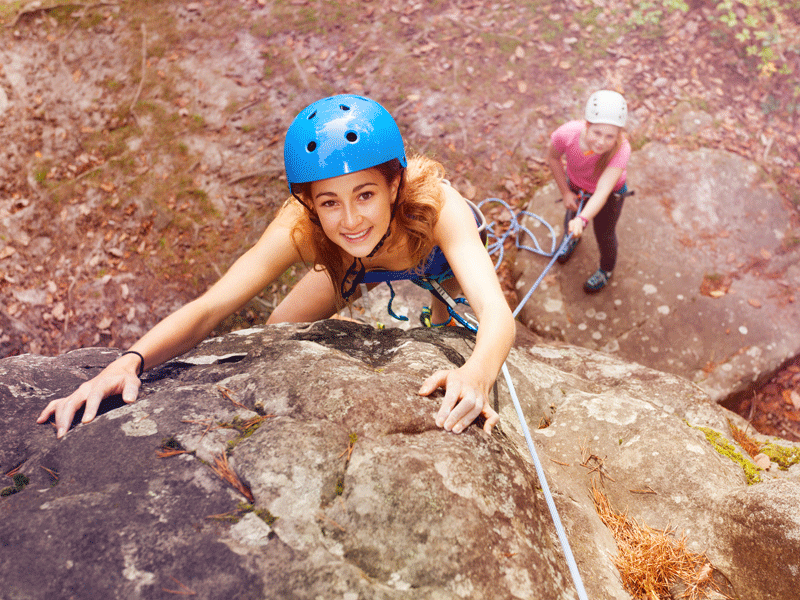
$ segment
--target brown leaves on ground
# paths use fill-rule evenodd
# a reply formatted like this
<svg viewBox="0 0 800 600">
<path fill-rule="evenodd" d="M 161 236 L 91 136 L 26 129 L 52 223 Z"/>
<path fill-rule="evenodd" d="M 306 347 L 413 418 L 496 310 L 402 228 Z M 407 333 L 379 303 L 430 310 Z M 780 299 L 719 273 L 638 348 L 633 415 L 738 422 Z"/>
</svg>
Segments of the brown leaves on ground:
<svg viewBox="0 0 800 600">
<path fill-rule="evenodd" d="M 697 600 L 708 597 L 708 593 L 716 587 L 713 577 L 713 567 L 704 555 L 691 552 L 687 549 L 685 535 L 677 539 L 667 530 L 657 530 L 638 523 L 626 515 L 615 511 L 602 491 L 593 485 L 594 504 L 600 518 L 613 534 L 618 547 L 618 554 L 613 560 L 620 572 L 624 589 L 637 600 L 667 600 L 677 597 L 689 600 Z M 672 594 L 681 582 L 685 587 L 678 597 Z"/>
<path fill-rule="evenodd" d="M 703 279 L 700 286 L 700 294 L 714 298 L 719 298 L 727 294 L 732 282 L 731 278 L 727 275 L 711 274 L 706 274 Z"/>
<path fill-rule="evenodd" d="M 765 384 L 748 395 L 725 403 L 726 407 L 748 420 L 757 431 L 763 434 L 779 437 L 792 441 L 800 441 L 800 358 L 796 358 L 781 369 Z"/>
</svg>

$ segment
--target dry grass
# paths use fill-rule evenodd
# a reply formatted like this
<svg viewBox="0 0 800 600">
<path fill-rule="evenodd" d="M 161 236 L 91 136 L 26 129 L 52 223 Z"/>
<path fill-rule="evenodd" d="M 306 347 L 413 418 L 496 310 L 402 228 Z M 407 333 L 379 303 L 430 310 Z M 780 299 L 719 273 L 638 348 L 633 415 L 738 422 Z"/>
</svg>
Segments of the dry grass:
<svg viewBox="0 0 800 600">
<path fill-rule="evenodd" d="M 667 530 L 656 530 L 640 524 L 613 509 L 604 493 L 593 485 L 594 503 L 600 518 L 613 534 L 618 547 L 618 554 L 613 560 L 620 572 L 625 590 L 638 600 L 672 600 L 670 588 L 682 581 L 686 587 L 679 597 L 688 600 L 697 600 L 708 597 L 708 592 L 717 588 L 712 577 L 713 567 L 704 555 L 687 551 L 685 535 L 677 539 Z"/>
</svg>

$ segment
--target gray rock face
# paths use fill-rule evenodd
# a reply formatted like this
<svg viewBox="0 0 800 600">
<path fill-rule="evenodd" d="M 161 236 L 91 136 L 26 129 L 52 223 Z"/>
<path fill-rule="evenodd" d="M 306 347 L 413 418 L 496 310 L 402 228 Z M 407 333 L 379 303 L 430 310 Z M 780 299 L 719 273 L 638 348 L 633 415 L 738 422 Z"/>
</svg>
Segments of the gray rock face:
<svg viewBox="0 0 800 600">
<path fill-rule="evenodd" d="M 455 333 L 445 336 L 417 330 L 406 335 L 338 321 L 306 327 L 278 327 L 211 340 L 185 357 L 146 375 L 143 397 L 134 404 L 112 410 L 91 424 L 76 427 L 58 444 L 50 427 L 32 423 L 44 402 L 67 393 L 116 354 L 102 349 L 74 352 L 60 358 L 16 357 L 0 362 L 4 434 L 0 443 L 0 467 L 5 473 L 18 466 L 31 481 L 23 490 L 2 499 L 0 579 L 13 598 L 163 598 L 162 589 L 182 590 L 181 584 L 204 598 L 519 598 L 523 597 L 564 598 L 567 585 L 559 551 L 553 545 L 547 509 L 536 491 L 535 474 L 500 436 L 488 436 L 475 427 L 461 437 L 444 433 L 432 422 L 440 400 L 415 394 L 426 373 L 463 361 L 467 343 Z M 209 466 L 228 450 L 231 465 L 252 492 L 259 513 L 236 510 L 247 499 L 217 477 Z M 256 430 L 243 433 L 220 426 L 259 417 L 254 408 L 267 417 Z M 166 439 L 194 453 L 159 459 L 156 453 Z M 228 513 L 225 521 L 209 517 Z"/>
<path fill-rule="evenodd" d="M 494 399 L 503 421 L 490 436 L 474 426 L 459 436 L 437 429 L 433 420 L 441 399 L 417 396 L 418 385 L 433 370 L 461 364 L 470 351 L 472 338 L 460 330 L 378 330 L 348 322 L 326 321 L 311 325 L 266 327 L 209 340 L 191 352 L 145 375 L 141 399 L 130 406 L 111 403 L 95 423 L 76 426 L 59 442 L 50 427 L 33 423 L 47 401 L 69 392 L 116 356 L 115 350 L 86 349 L 55 358 L 24 356 L 0 360 L 0 397 L 3 433 L 0 443 L 0 470 L 24 475 L 30 482 L 0 498 L 1 598 L 157 598 L 193 592 L 200 598 L 278 598 L 569 599 L 576 595 L 504 382 L 498 382 Z M 612 560 L 617 546 L 592 506 L 591 485 L 601 485 L 614 507 L 653 527 L 671 526 L 686 534 L 691 549 L 706 552 L 723 584 L 738 598 L 792 599 L 800 560 L 797 466 L 776 476 L 761 471 L 762 483 L 747 486 L 742 468 L 713 449 L 700 426 L 728 434 L 727 413 L 690 382 L 588 350 L 538 342 L 512 351 L 508 364 L 590 598 L 628 598 Z M 242 484 L 239 492 L 213 471 L 224 456 Z M 585 453 L 602 458 L 603 481 L 588 459 Z M 188 452 L 162 458 L 167 450 Z"/>
<path fill-rule="evenodd" d="M 610 286 L 592 297 L 582 291 L 582 284 L 599 266 L 595 233 L 588 231 L 568 264 L 556 265 L 521 313 L 521 320 L 538 333 L 581 346 L 618 354 L 622 358 L 685 377 L 697 383 L 716 401 L 743 390 L 800 352 L 796 331 L 800 325 L 800 309 L 792 297 L 800 290 L 800 248 L 794 243 L 788 213 L 779 195 L 758 166 L 726 151 L 704 149 L 688 152 L 653 142 L 631 155 L 628 185 L 637 195 L 627 198 L 618 227 L 619 257 Z M 527 208 L 555 225 L 560 238 L 564 210 L 554 183 L 540 190 Z M 524 251 L 518 257 L 520 293 L 526 292 L 548 261 Z M 701 292 L 705 281 L 715 287 L 714 297 Z M 544 237 L 544 227 L 532 229 Z"/>
</svg>

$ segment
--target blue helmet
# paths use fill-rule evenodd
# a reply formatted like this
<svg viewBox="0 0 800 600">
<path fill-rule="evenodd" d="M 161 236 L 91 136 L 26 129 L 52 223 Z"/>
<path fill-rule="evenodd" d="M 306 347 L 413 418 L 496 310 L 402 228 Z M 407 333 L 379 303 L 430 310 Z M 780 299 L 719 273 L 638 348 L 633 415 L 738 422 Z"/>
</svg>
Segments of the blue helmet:
<svg viewBox="0 0 800 600">
<path fill-rule="evenodd" d="M 287 131 L 284 149 L 285 169 L 290 192 L 294 183 L 306 183 L 355 172 L 376 166 L 396 158 L 404 169 L 407 165 L 402 137 L 394 120 L 387 110 L 374 100 L 354 95 L 338 95 L 319 100 L 308 106 L 297 115 Z"/>
</svg>

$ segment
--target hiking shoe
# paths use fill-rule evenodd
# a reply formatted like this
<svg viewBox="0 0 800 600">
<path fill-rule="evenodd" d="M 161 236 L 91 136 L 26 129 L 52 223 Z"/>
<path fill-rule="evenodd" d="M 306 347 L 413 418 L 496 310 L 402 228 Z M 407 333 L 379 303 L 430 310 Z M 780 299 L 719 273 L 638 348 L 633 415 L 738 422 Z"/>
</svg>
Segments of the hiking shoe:
<svg viewBox="0 0 800 600">
<path fill-rule="evenodd" d="M 432 323 L 432 315 L 431 308 L 425 305 L 422 309 L 420 316 L 420 321 L 423 327 L 432 328 L 430 327 L 436 328 L 448 326 L 457 326 L 458 324 L 454 318 L 450 317 L 447 322 L 436 324 Z"/>
<path fill-rule="evenodd" d="M 584 284 L 584 291 L 587 293 L 594 293 L 598 292 L 606 286 L 613 272 L 607 272 L 599 268 Z"/>
<path fill-rule="evenodd" d="M 565 264 L 569 260 L 573 253 L 581 238 L 572 237 L 567 244 L 562 253 L 558 255 L 557 262 L 561 264 Z M 564 237 L 562 237 L 562 240 L 559 246 L 560 249 L 564 242 Z"/>
</svg>

